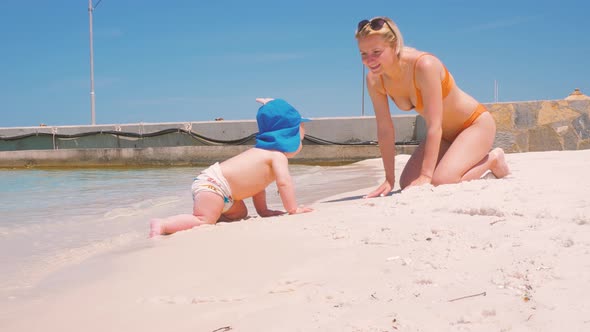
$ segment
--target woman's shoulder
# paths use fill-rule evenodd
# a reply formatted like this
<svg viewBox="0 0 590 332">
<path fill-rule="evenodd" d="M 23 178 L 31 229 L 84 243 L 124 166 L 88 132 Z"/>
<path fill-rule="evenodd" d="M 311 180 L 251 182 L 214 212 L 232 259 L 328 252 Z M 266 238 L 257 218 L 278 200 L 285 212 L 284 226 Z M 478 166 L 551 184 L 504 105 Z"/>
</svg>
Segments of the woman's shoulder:
<svg viewBox="0 0 590 332">
<path fill-rule="evenodd" d="M 387 93 L 386 92 L 381 74 L 376 74 L 372 72 L 369 72 L 366 77 L 367 85 L 369 89 L 370 90 L 375 91 L 385 95 Z"/>
<path fill-rule="evenodd" d="M 445 67 L 442 61 L 434 54 L 429 52 L 415 50 L 417 51 L 410 54 L 408 54 L 407 63 L 411 64 L 413 75 L 425 74 L 432 73 L 432 74 L 440 72 Z"/>
<path fill-rule="evenodd" d="M 426 51 L 420 50 L 412 47 L 404 46 L 403 50 L 401 53 L 402 61 L 407 62 L 412 62 L 418 57 L 422 54 L 427 53 Z"/>
<path fill-rule="evenodd" d="M 420 63 L 428 59 L 431 61 L 436 61 L 440 62 L 440 60 L 435 54 L 430 52 L 409 47 L 404 47 L 404 51 L 402 53 L 402 62 L 413 65 L 417 63 Z"/>
</svg>

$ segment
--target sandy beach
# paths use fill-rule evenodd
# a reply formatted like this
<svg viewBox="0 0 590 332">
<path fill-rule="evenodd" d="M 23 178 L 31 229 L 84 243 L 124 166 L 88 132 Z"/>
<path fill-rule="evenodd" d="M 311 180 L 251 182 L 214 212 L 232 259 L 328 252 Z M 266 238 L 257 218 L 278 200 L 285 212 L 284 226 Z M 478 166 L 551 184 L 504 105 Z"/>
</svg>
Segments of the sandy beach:
<svg viewBox="0 0 590 332">
<path fill-rule="evenodd" d="M 242 221 L 201 227 L 166 237 L 142 241 L 140 245 L 97 256 L 60 271 L 43 282 L 39 294 L 25 299 L 16 297 L 1 300 L 0 309 L 0 331 L 11 331 L 380 331 L 590 331 L 590 150 L 510 154 L 506 156 L 512 174 L 503 179 L 487 178 L 454 185 L 416 187 L 377 199 L 363 199 L 362 195 L 379 184 L 382 179 L 315 202 L 313 213 Z M 401 155 L 396 157 L 396 173 L 398 177 L 409 156 Z M 382 161 L 375 159 L 360 162 L 379 167 Z"/>
</svg>

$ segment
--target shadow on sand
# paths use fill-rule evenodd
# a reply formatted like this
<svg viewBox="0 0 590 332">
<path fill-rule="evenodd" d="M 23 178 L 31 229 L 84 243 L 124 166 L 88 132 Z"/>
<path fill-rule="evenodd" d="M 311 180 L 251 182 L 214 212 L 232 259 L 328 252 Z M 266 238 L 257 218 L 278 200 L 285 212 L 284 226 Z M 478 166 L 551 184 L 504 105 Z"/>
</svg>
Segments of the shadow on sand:
<svg viewBox="0 0 590 332">
<path fill-rule="evenodd" d="M 339 202 L 356 200 L 361 199 L 365 199 L 365 195 L 358 195 L 354 196 L 344 197 L 340 198 L 326 201 L 319 202 L 322 203 L 328 203 Z M 389 194 L 388 194 L 384 196 L 391 196 L 395 194 L 401 194 L 401 189 L 398 189 L 398 190 L 390 192 Z"/>
</svg>

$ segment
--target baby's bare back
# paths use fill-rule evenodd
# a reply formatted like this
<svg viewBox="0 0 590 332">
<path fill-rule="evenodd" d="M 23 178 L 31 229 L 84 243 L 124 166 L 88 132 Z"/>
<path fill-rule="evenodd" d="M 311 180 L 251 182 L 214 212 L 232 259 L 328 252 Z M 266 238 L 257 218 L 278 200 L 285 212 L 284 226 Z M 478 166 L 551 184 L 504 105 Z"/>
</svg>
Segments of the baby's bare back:
<svg viewBox="0 0 590 332">
<path fill-rule="evenodd" d="M 275 174 L 272 166 L 274 160 L 284 158 L 285 166 L 287 166 L 287 159 L 283 152 L 252 148 L 221 163 L 220 164 L 221 170 L 231 189 L 234 200 L 241 200 L 251 197 L 264 189 L 275 180 Z"/>
</svg>

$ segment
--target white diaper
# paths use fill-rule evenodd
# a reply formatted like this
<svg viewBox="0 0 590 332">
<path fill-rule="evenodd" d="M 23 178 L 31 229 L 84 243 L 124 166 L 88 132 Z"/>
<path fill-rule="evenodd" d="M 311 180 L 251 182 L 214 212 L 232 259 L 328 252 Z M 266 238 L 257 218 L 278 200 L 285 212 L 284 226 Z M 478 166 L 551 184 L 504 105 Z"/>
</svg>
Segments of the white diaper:
<svg viewBox="0 0 590 332">
<path fill-rule="evenodd" d="M 227 212 L 232 207 L 234 202 L 231 193 L 230 187 L 222 173 L 219 163 L 216 163 L 204 170 L 194 179 L 191 189 L 193 198 L 200 192 L 204 191 L 216 193 L 222 197 L 224 201 L 224 208 L 222 212 L 223 213 Z"/>
</svg>

